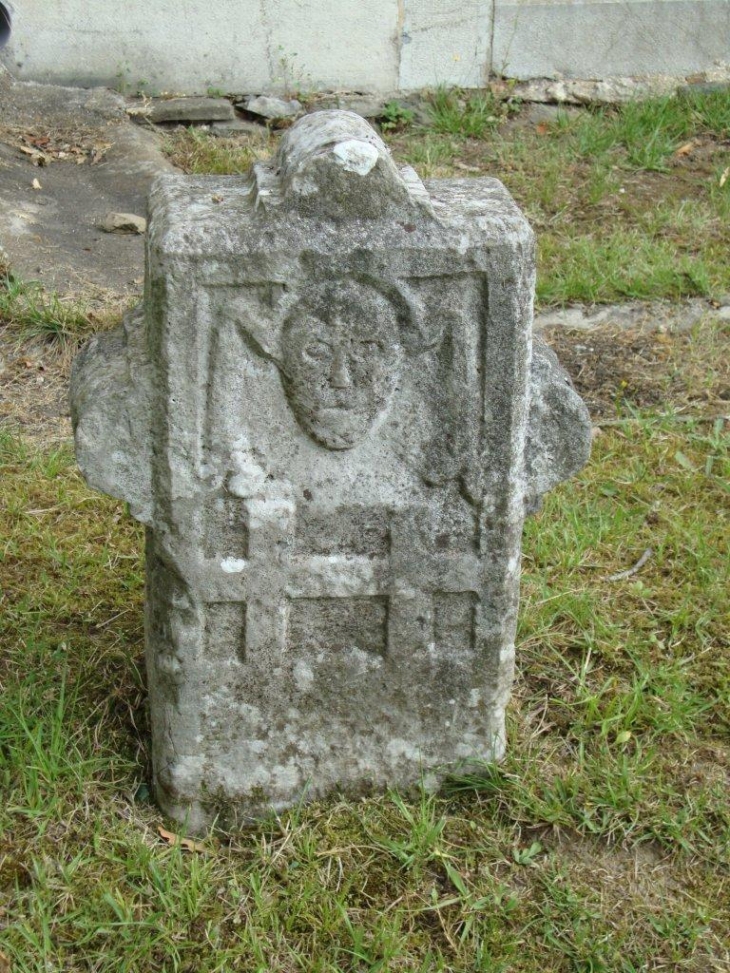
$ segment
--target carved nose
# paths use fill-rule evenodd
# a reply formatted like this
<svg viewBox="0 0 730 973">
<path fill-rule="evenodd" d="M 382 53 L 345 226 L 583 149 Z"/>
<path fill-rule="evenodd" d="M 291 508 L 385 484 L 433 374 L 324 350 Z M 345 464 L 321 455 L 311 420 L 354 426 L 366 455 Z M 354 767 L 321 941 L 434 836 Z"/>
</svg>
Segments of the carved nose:
<svg viewBox="0 0 730 973">
<path fill-rule="evenodd" d="M 335 350 L 330 377 L 330 383 L 333 388 L 349 388 L 352 384 L 352 380 L 348 364 L 347 357 L 341 350 Z"/>
</svg>

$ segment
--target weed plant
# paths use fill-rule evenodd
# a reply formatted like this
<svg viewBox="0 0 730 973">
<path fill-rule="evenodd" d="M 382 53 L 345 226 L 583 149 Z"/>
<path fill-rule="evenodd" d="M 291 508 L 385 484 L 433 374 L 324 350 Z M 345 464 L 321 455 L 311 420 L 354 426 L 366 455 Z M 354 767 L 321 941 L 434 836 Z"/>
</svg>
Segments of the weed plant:
<svg viewBox="0 0 730 973">
<path fill-rule="evenodd" d="M 246 173 L 254 162 L 270 154 L 274 145 L 273 136 L 263 127 L 260 135 L 253 135 L 245 140 L 218 137 L 191 126 L 171 133 L 168 137 L 166 145 L 167 152 L 178 167 L 191 174 L 235 174 Z"/>
<path fill-rule="evenodd" d="M 431 128 L 435 133 L 481 139 L 491 133 L 506 114 L 506 106 L 498 101 L 489 90 L 472 93 L 460 90 L 440 87 L 431 94 L 429 105 L 429 113 L 431 117 Z"/>
<path fill-rule="evenodd" d="M 54 293 L 48 293 L 38 282 L 25 282 L 9 275 L 0 278 L 0 323 L 8 333 L 14 334 L 20 341 L 37 339 L 58 349 L 78 346 L 99 329 L 99 320 L 79 301 L 73 298 L 64 300 Z"/>
<path fill-rule="evenodd" d="M 627 167 L 648 171 L 670 171 L 671 156 L 692 136 L 709 135 L 722 139 L 730 135 L 730 96 L 726 91 L 688 95 L 683 97 L 667 96 L 663 98 L 633 101 L 617 109 L 609 108 L 583 114 L 571 128 L 576 147 L 582 155 L 593 159 L 617 150 L 623 150 Z"/>
<path fill-rule="evenodd" d="M 403 131 L 409 128 L 414 124 L 415 118 L 415 111 L 395 100 L 390 100 L 383 108 L 379 121 L 380 126 L 383 132 L 392 132 Z"/>
</svg>

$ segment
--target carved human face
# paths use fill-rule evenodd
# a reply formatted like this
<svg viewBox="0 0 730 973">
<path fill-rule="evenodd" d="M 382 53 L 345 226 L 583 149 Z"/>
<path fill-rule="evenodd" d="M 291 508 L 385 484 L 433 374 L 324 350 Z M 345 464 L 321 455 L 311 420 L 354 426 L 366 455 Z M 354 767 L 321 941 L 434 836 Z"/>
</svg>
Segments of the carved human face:
<svg viewBox="0 0 730 973">
<path fill-rule="evenodd" d="M 364 439 L 386 407 L 397 382 L 401 351 L 398 341 L 396 309 L 374 289 L 358 285 L 350 285 L 314 305 L 297 308 L 285 326 L 282 369 L 287 397 L 299 424 L 320 444 L 331 449 L 349 449 Z"/>
</svg>

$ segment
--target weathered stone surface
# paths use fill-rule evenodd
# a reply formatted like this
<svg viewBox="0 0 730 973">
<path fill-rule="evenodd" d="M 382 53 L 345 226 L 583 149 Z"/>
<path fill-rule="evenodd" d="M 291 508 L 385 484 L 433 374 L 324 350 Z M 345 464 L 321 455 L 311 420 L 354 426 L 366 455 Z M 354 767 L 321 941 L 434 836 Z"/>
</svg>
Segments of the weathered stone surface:
<svg viewBox="0 0 730 973">
<path fill-rule="evenodd" d="M 517 128 L 527 128 L 555 124 L 561 117 L 565 118 L 576 117 L 581 113 L 582 109 L 574 105 L 542 103 L 526 103 L 518 114 L 503 122 L 501 128 L 505 130 Z"/>
<path fill-rule="evenodd" d="M 151 475 L 151 395 L 155 376 L 145 345 L 144 308 L 139 305 L 126 315 L 122 327 L 114 331 L 99 334 L 86 343 L 75 359 L 71 377 L 70 399 L 77 461 L 87 482 L 94 488 L 128 502 L 132 516 L 148 525 L 152 524 L 153 509 Z"/>
<path fill-rule="evenodd" d="M 318 110 L 327 110 L 336 109 L 350 111 L 366 119 L 376 119 L 382 114 L 385 104 L 390 100 L 399 97 L 395 93 L 390 96 L 379 94 L 372 94 L 353 92 L 330 92 L 317 95 L 313 109 Z"/>
<path fill-rule="evenodd" d="M 99 224 L 100 229 L 109 233 L 124 233 L 143 234 L 146 230 L 147 223 L 144 218 L 134 214 L 113 212 L 108 214 Z"/>
<path fill-rule="evenodd" d="M 530 356 L 535 246 L 530 228 L 502 185 L 494 179 L 420 181 L 412 170 L 397 168 L 379 137 L 359 117 L 340 111 L 306 116 L 284 136 L 276 160 L 255 165 L 248 178 L 162 177 L 152 191 L 145 309 L 127 318 L 124 333 L 95 339 L 76 361 L 72 389 L 78 459 L 90 484 L 132 503 L 134 514 L 147 525 L 147 661 L 152 720 L 155 791 L 163 809 L 198 831 L 213 819 L 242 820 L 333 792 L 437 782 L 444 770 L 500 758 L 504 749 L 504 710 L 511 687 L 523 518 L 544 491 L 585 462 L 591 432 L 585 410 L 547 349 Z"/>
<path fill-rule="evenodd" d="M 633 329 L 678 332 L 691 330 L 703 317 L 713 313 L 713 305 L 705 299 L 685 299 L 684 301 L 624 302 L 611 305 L 577 305 L 567 308 L 547 310 L 535 316 L 534 327 L 537 332 L 561 327 L 568 330 L 589 331 L 607 326 L 623 329 Z M 720 297 L 717 302 L 722 307 L 724 301 Z"/>
<path fill-rule="evenodd" d="M 519 82 L 504 89 L 508 97 L 521 99 L 528 102 L 584 105 L 597 104 L 622 104 L 636 99 L 675 93 L 677 86 L 677 78 L 668 76 L 654 76 L 650 78 L 619 77 L 594 80 L 564 78 L 558 79 L 540 78 Z"/>
<path fill-rule="evenodd" d="M 531 391 L 526 462 L 526 485 L 525 494 L 526 512 L 531 513 L 538 509 L 543 495 L 582 468 L 588 460 L 591 440 L 591 423 L 584 404 L 574 389 L 567 372 L 559 365 L 556 355 L 537 335 L 533 341 L 530 383 Z"/>
<path fill-rule="evenodd" d="M 210 124 L 209 130 L 212 135 L 223 137 L 233 137 L 243 135 L 259 135 L 266 130 L 261 123 L 236 118 L 232 121 L 224 122 L 215 122 Z"/>
<path fill-rule="evenodd" d="M 296 99 L 283 99 L 271 96 L 259 96 L 247 99 L 237 106 L 253 114 L 269 120 L 276 120 L 294 118 L 303 112 L 303 105 Z"/>
<path fill-rule="evenodd" d="M 169 99 L 155 99 L 147 110 L 135 111 L 137 115 L 143 114 L 145 118 L 154 123 L 201 123 L 219 121 L 229 121 L 235 119 L 235 113 L 232 105 L 226 98 L 202 97 L 182 97 Z"/>
</svg>

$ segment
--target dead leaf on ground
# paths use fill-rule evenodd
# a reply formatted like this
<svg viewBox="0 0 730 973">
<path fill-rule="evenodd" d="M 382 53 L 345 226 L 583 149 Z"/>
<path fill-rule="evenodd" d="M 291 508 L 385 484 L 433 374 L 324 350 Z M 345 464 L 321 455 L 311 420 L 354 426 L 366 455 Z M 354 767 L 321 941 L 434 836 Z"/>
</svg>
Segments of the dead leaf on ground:
<svg viewBox="0 0 730 973">
<path fill-rule="evenodd" d="M 75 133 L 69 137 L 63 133 L 51 136 L 47 135 L 41 136 L 26 132 L 16 134 L 20 144 L 16 145 L 23 154 L 28 156 L 33 164 L 39 166 L 48 166 L 53 160 L 73 162 L 84 164 L 88 159 L 92 165 L 101 161 L 111 144 L 103 141 L 94 141 L 92 136 L 81 133 Z"/>
<path fill-rule="evenodd" d="M 0 951 L 0 973 L 11 973 L 11 962 L 9 958 L 6 953 Z"/>
<path fill-rule="evenodd" d="M 730 176 L 730 166 L 725 168 L 720 177 L 719 184 L 720 187 L 723 187 Z"/>
<path fill-rule="evenodd" d="M 19 148 L 21 152 L 29 156 L 32 164 L 39 167 L 42 167 L 47 165 L 49 161 L 48 157 L 39 150 L 20 145 Z"/>
<path fill-rule="evenodd" d="M 696 146 L 696 143 L 693 139 L 678 148 L 675 153 L 676 156 L 685 156 L 690 154 Z"/>
<path fill-rule="evenodd" d="M 535 130 L 538 135 L 547 135 L 550 131 L 550 125 L 546 123 L 542 122 L 535 125 Z"/>
<path fill-rule="evenodd" d="M 32 188 L 36 190 L 41 190 L 42 186 L 40 182 L 37 178 L 34 178 L 32 182 Z"/>
<path fill-rule="evenodd" d="M 179 846 L 188 851 L 206 853 L 208 850 L 204 844 L 185 837 L 180 836 L 167 830 L 161 826 L 158 826 L 158 833 L 162 839 L 171 846 Z"/>
</svg>

